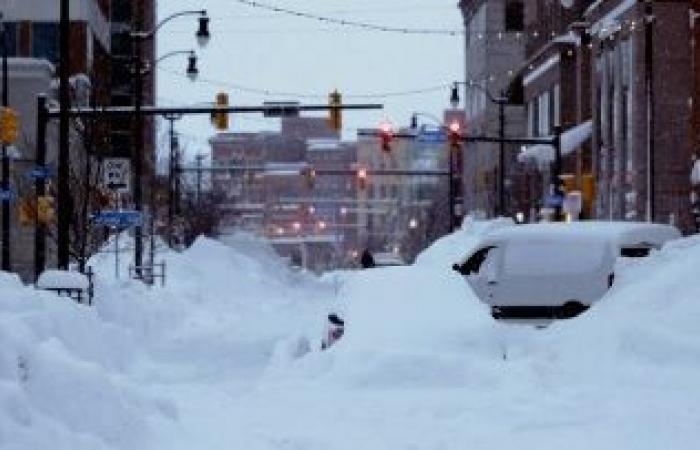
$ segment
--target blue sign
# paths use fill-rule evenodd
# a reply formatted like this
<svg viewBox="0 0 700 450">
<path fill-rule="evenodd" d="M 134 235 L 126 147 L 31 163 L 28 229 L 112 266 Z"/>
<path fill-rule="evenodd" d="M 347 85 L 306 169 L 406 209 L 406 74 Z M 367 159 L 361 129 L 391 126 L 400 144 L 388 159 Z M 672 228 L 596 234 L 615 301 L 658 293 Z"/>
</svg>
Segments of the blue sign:
<svg viewBox="0 0 700 450">
<path fill-rule="evenodd" d="M 562 206 L 563 202 L 563 195 L 560 195 L 552 194 L 547 197 L 546 205 L 550 207 L 558 207 Z"/>
<path fill-rule="evenodd" d="M 0 190 L 0 201 L 4 202 L 13 201 L 15 197 L 15 193 L 11 190 L 3 191 L 5 190 Z"/>
<path fill-rule="evenodd" d="M 135 226 L 140 226 L 142 223 L 142 214 L 137 211 L 104 211 L 98 214 L 92 216 L 93 224 L 118 228 L 127 228 Z"/>
<path fill-rule="evenodd" d="M 445 132 L 441 130 L 422 130 L 418 136 L 418 142 L 442 143 L 447 141 L 447 136 Z"/>
<path fill-rule="evenodd" d="M 44 166 L 37 166 L 27 173 L 29 177 L 37 179 L 44 179 L 53 176 L 53 171 L 50 167 Z"/>
</svg>

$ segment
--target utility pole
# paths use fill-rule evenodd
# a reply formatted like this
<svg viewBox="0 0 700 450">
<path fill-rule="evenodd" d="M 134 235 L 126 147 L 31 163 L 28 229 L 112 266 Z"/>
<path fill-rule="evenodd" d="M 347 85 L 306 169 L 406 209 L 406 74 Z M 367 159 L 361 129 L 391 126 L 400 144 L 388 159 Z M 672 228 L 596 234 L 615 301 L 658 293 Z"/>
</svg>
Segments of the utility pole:
<svg viewBox="0 0 700 450">
<path fill-rule="evenodd" d="M 646 218 L 647 222 L 653 222 L 655 217 L 655 153 L 654 132 L 655 120 L 654 116 L 653 61 L 654 54 L 653 39 L 653 25 L 654 19 L 651 1 L 646 0 L 644 4 L 645 26 L 645 65 L 646 107 L 647 131 L 646 135 L 647 153 L 647 211 Z"/>
<path fill-rule="evenodd" d="M 72 198 L 70 194 L 69 175 L 70 152 L 69 145 L 69 119 L 70 96 L 69 85 L 70 63 L 70 17 L 69 0 L 61 0 L 60 7 L 60 51 L 59 80 L 59 99 L 60 105 L 59 128 L 58 173 L 58 192 L 57 196 L 58 206 L 57 255 L 59 269 L 67 270 L 69 265 L 69 230 L 72 212 Z"/>
<path fill-rule="evenodd" d="M 142 39 L 138 36 L 132 33 L 132 65 L 134 85 L 133 84 L 134 96 L 134 108 L 133 125 L 134 139 L 132 147 L 133 181 L 133 195 L 134 209 L 140 214 L 142 214 L 143 208 L 142 187 L 143 167 L 143 148 L 144 144 L 143 131 L 143 122 L 141 111 L 143 100 L 142 44 Z M 143 262 L 143 232 L 142 227 L 140 224 L 135 227 L 134 236 L 135 243 L 134 250 L 134 262 L 137 277 L 141 277 Z"/>
<path fill-rule="evenodd" d="M 202 154 L 197 154 L 195 158 L 196 158 L 197 173 L 196 202 L 198 207 L 201 206 L 202 182 L 202 162 L 206 155 Z"/>
<path fill-rule="evenodd" d="M 7 272 L 11 271 L 10 232 L 10 200 L 9 175 L 9 158 L 7 152 L 7 146 L 3 141 L 2 148 L 2 212 L 3 216 L 2 221 L 2 270 Z M 9 105 L 8 58 L 8 54 L 5 23 L 4 16 L 0 16 L 1 23 L 2 53 L 2 67 L 3 85 L 2 104 L 5 109 Z"/>
<path fill-rule="evenodd" d="M 174 128 L 174 122 L 182 117 L 181 116 L 175 115 L 169 115 L 164 118 L 170 122 L 169 133 L 170 146 L 169 149 L 169 160 L 168 183 L 168 245 L 172 246 L 173 242 L 172 241 L 173 221 L 175 210 L 175 191 L 177 190 L 174 184 L 175 182 L 175 175 L 177 164 L 175 152 L 179 145 Z"/>
<path fill-rule="evenodd" d="M 554 128 L 554 140 L 553 144 L 555 151 L 555 159 L 552 174 L 553 195 L 555 198 L 555 214 L 554 221 L 561 221 L 562 217 L 562 209 L 563 195 L 561 175 L 562 169 L 562 149 L 561 144 L 562 126 L 558 124 Z"/>
<path fill-rule="evenodd" d="M 498 192 L 499 197 L 498 210 L 498 216 L 505 216 L 505 172 L 505 144 L 504 140 L 505 134 L 505 108 L 506 98 L 504 92 L 502 91 L 500 96 L 497 100 L 499 108 L 499 137 L 501 140 L 499 144 L 499 181 Z"/>
</svg>

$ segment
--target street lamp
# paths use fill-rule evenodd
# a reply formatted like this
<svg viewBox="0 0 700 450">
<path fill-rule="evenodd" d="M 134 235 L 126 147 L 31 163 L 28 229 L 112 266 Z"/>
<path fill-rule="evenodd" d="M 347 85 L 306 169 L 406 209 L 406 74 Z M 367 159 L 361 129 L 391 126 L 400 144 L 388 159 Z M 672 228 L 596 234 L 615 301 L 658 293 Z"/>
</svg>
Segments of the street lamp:
<svg viewBox="0 0 700 450">
<path fill-rule="evenodd" d="M 143 50 L 142 45 L 147 41 L 152 40 L 157 32 L 168 22 L 179 17 L 189 15 L 198 15 L 199 27 L 194 36 L 201 47 L 206 46 L 211 38 L 208 27 L 209 20 L 206 10 L 188 10 L 172 14 L 161 21 L 151 31 L 134 31 L 129 34 L 132 40 L 132 59 L 134 99 L 134 118 L 133 122 L 134 136 L 132 151 L 133 171 L 133 198 L 135 210 L 140 213 L 143 208 L 142 187 L 141 183 L 143 174 L 143 160 L 142 149 L 144 145 L 143 126 L 143 120 L 141 112 L 143 101 L 143 77 L 145 73 L 143 69 Z M 137 275 L 140 276 L 142 272 L 142 257 L 143 253 L 142 226 L 136 226 L 134 236 L 135 243 L 134 250 L 134 263 Z M 187 74 L 190 79 L 194 79 L 198 73 L 196 65 L 196 56 L 190 51 L 189 56 Z M 180 52 L 171 52 L 175 54 Z"/>
<path fill-rule="evenodd" d="M 504 187 L 505 181 L 505 143 L 504 139 L 505 135 L 505 105 L 509 103 L 509 99 L 502 90 L 499 97 L 493 96 L 489 90 L 479 84 L 471 82 L 463 82 L 455 81 L 451 90 L 450 103 L 453 108 L 457 108 L 460 102 L 458 86 L 461 85 L 478 89 L 484 93 L 491 103 L 498 104 L 499 110 L 499 158 L 498 197 L 498 215 L 505 215 L 505 191 Z"/>
</svg>

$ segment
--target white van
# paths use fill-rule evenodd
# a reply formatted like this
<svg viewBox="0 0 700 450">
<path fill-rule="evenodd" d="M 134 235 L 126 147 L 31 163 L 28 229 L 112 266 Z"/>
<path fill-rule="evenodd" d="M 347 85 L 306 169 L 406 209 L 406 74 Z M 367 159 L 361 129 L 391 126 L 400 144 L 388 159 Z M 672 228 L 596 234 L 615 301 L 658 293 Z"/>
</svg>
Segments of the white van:
<svg viewBox="0 0 700 450">
<path fill-rule="evenodd" d="M 462 261 L 453 265 L 453 269 L 463 275 L 481 300 L 492 307 L 492 313 L 495 318 L 570 318 L 584 311 L 594 302 L 600 299 L 613 283 L 615 261 L 618 256 L 631 257 L 645 257 L 653 249 L 658 249 L 666 242 L 680 237 L 679 230 L 672 226 L 647 223 L 625 222 L 588 222 L 534 224 L 514 226 L 499 229 L 484 236 L 477 247 Z"/>
</svg>

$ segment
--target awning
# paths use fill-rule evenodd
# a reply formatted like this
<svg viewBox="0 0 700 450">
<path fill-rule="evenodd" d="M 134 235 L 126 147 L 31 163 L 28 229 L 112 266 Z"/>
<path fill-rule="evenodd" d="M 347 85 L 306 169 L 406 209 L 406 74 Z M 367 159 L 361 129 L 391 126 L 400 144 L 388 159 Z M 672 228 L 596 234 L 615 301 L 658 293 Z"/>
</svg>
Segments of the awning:
<svg viewBox="0 0 700 450">
<path fill-rule="evenodd" d="M 561 155 L 565 156 L 573 152 L 592 136 L 592 121 L 589 120 L 566 131 L 561 135 Z M 544 144 L 537 144 L 529 146 L 523 146 L 521 151 L 518 155 L 518 161 L 522 163 L 532 159 L 541 165 L 545 165 L 554 161 L 555 157 L 555 149 L 552 145 Z"/>
</svg>

